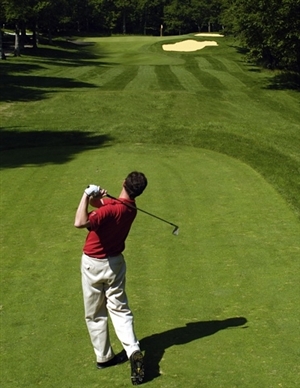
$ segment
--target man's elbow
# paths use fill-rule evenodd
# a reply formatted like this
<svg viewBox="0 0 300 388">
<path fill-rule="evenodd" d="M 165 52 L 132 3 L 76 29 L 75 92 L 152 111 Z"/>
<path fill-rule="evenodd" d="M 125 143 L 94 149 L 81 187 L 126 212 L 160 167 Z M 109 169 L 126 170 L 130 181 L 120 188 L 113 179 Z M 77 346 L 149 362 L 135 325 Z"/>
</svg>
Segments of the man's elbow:
<svg viewBox="0 0 300 388">
<path fill-rule="evenodd" d="M 77 228 L 82 228 L 81 224 L 76 221 L 74 223 L 74 227 Z"/>
<path fill-rule="evenodd" d="M 77 228 L 86 228 L 88 226 L 89 222 L 84 221 L 86 222 L 84 222 L 80 220 L 76 220 L 75 218 L 74 227 Z"/>
</svg>

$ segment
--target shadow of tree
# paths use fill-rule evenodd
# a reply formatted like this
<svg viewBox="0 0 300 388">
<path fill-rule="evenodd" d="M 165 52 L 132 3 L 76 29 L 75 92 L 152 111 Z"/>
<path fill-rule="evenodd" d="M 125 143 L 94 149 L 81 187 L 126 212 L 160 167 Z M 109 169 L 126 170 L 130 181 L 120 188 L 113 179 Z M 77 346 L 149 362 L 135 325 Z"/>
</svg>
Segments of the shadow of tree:
<svg viewBox="0 0 300 388">
<path fill-rule="evenodd" d="M 278 71 L 274 71 L 274 76 L 270 79 L 268 77 L 268 85 L 264 88 L 268 89 L 279 90 L 293 90 L 300 91 L 300 76 L 299 72 L 285 70 L 282 70 L 279 74 Z M 247 54 L 249 53 L 249 49 L 235 45 L 229 46 L 235 49 L 237 53 L 242 54 L 245 58 L 244 64 L 249 67 L 249 72 L 255 72 L 260 73 L 262 69 L 267 69 L 263 65 L 256 61 L 247 59 Z"/>
<path fill-rule="evenodd" d="M 237 52 L 238 53 L 243 55 L 247 55 L 249 53 L 249 49 L 245 47 L 241 46 L 237 44 L 233 44 L 228 46 L 236 50 Z"/>
<path fill-rule="evenodd" d="M 160 333 L 154 334 L 148 337 L 143 338 L 140 342 L 141 350 L 145 352 L 144 360 L 145 364 L 145 381 L 150 381 L 160 376 L 159 365 L 165 351 L 167 349 L 175 345 L 182 345 L 201 338 L 212 335 L 218 332 L 218 331 L 226 329 L 230 327 L 236 327 L 245 325 L 247 323 L 247 319 L 243 317 L 236 317 L 234 318 L 230 318 L 223 320 L 192 322 L 187 323 L 186 326 L 176 328 Z"/>
<path fill-rule="evenodd" d="M 80 88 L 95 88 L 96 86 L 90 83 L 73 80 L 74 79 L 63 77 L 37 76 L 35 73 L 42 66 L 20 64 L 20 66 L 15 63 L 13 64 L 6 64 L 1 65 L 1 82 L 0 86 L 1 90 L 0 97 L 0 101 L 4 101 L 8 102 L 13 101 L 33 101 L 45 98 L 45 95 L 51 92 L 55 92 L 55 88 L 63 88 L 67 89 Z"/>
<path fill-rule="evenodd" d="M 0 69 L 0 101 L 35 101 L 44 98 L 50 92 L 55 91 L 55 88 L 96 88 L 95 84 L 75 80 L 75 79 L 64 77 L 42 76 L 38 74 L 46 65 L 53 66 L 75 67 L 92 66 L 108 66 L 107 63 L 101 62 L 100 59 L 104 55 L 98 47 L 96 53 L 93 53 L 93 42 L 84 42 L 81 44 L 76 44 L 62 40 L 57 40 L 53 46 L 42 46 L 37 49 L 25 48 L 23 52 L 26 56 L 25 58 L 21 57 L 16 60 L 12 60 L 2 61 Z M 29 62 L 34 60 L 34 64 Z"/>
<path fill-rule="evenodd" d="M 300 75 L 299 73 L 291 72 L 281 72 L 280 74 L 276 74 L 270 81 L 269 86 L 268 84 L 267 89 L 280 90 L 293 90 L 300 91 Z"/>
<path fill-rule="evenodd" d="M 26 165 L 62 164 L 72 159 L 73 155 L 80 153 L 88 149 L 96 149 L 102 147 L 107 147 L 113 138 L 104 134 L 96 134 L 92 132 L 74 131 L 74 130 L 58 132 L 52 131 L 33 131 L 5 130 L 0 127 L 0 164 L 1 168 L 14 168 Z"/>
<path fill-rule="evenodd" d="M 76 60 L 96 59 L 97 57 L 89 48 L 95 45 L 95 42 L 84 41 L 80 41 L 75 39 L 55 38 L 53 39 L 52 44 L 49 44 L 49 40 L 40 35 L 38 47 L 34 47 L 30 46 L 30 38 L 25 44 L 29 44 L 21 49 L 21 57 L 24 55 L 28 56 L 37 57 L 42 57 L 46 58 Z M 14 39 L 15 39 L 13 35 L 7 36 L 6 34 L 5 44 L 3 45 L 7 55 L 14 52 Z"/>
<path fill-rule="evenodd" d="M 24 49 L 24 54 L 29 57 L 40 58 L 44 63 L 46 60 L 57 61 L 61 61 L 59 62 L 67 61 L 69 65 L 72 61 L 77 66 L 85 61 L 98 59 L 98 56 L 90 51 L 91 46 L 74 46 L 73 44 L 71 48 L 69 44 L 65 47 L 62 45 L 55 45 L 53 46 L 42 46 L 36 49 L 28 48 Z"/>
<path fill-rule="evenodd" d="M 72 66 L 76 67 L 81 66 L 95 66 L 95 59 L 96 61 L 96 66 L 107 65 L 106 61 L 101 63 L 100 58 L 105 57 L 110 54 L 104 51 L 101 46 L 98 45 L 94 42 L 64 39 L 60 38 L 61 39 L 55 39 L 52 45 L 40 45 L 37 49 L 29 48 L 25 48 L 23 53 L 30 58 L 34 58 L 35 62 L 40 61 L 44 64 L 48 63 L 52 65 L 56 63 L 60 66 Z"/>
</svg>

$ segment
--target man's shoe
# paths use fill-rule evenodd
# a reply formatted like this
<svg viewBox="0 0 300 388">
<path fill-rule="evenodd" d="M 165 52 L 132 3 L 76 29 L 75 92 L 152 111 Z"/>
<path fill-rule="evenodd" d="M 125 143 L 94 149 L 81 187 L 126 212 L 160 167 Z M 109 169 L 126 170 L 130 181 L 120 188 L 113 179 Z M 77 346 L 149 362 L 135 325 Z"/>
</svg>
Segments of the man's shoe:
<svg viewBox="0 0 300 388">
<path fill-rule="evenodd" d="M 126 353 L 123 351 L 113 357 L 112 359 L 106 362 L 100 363 L 101 362 L 97 362 L 97 365 L 96 365 L 98 369 L 102 369 L 120 364 L 121 364 L 127 361 L 128 359 Z"/>
<path fill-rule="evenodd" d="M 133 385 L 139 385 L 143 383 L 144 377 L 144 366 L 143 355 L 140 351 L 136 351 L 130 356 L 131 370 L 131 380 Z"/>
<path fill-rule="evenodd" d="M 118 360 L 117 356 L 114 356 L 112 359 L 106 362 L 97 362 L 97 368 L 100 369 L 104 369 L 108 367 L 114 366 L 118 364 Z"/>
</svg>

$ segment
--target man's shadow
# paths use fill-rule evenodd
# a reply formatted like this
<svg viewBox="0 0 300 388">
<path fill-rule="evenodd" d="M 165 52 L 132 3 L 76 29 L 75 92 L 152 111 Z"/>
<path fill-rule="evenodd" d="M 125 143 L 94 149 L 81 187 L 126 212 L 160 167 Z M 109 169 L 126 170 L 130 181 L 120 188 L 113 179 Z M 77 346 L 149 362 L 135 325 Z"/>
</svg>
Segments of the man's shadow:
<svg viewBox="0 0 300 388">
<path fill-rule="evenodd" d="M 223 320 L 192 322 L 187 323 L 186 326 L 172 329 L 143 338 L 140 342 L 141 350 L 144 351 L 145 375 L 145 381 L 150 381 L 160 376 L 159 367 L 160 362 L 166 349 L 174 345 L 179 345 L 186 344 L 194 340 L 215 334 L 219 331 L 231 327 L 236 327 L 245 325 L 247 319 L 243 317 L 236 317 L 234 318 L 230 318 Z"/>
</svg>

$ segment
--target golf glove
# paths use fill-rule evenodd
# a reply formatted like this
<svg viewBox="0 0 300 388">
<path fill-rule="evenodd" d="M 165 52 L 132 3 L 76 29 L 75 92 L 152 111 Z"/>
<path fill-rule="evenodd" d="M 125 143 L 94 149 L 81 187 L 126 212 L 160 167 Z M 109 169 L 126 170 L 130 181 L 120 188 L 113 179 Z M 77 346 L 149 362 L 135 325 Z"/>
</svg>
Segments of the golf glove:
<svg viewBox="0 0 300 388">
<path fill-rule="evenodd" d="M 97 186 L 93 184 L 91 184 L 85 189 L 85 193 L 88 197 L 93 196 L 95 197 L 100 195 L 100 190 L 101 190 L 100 186 Z"/>
</svg>

